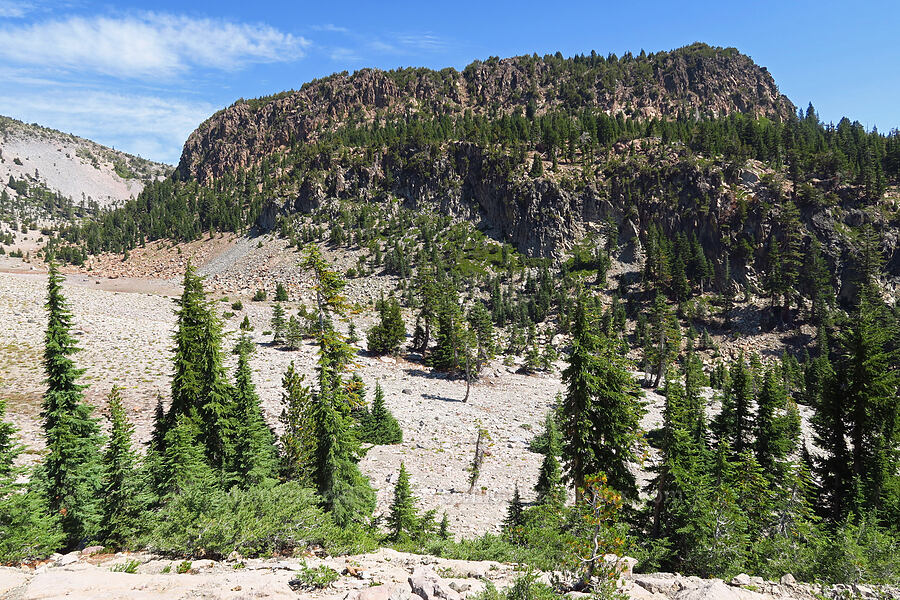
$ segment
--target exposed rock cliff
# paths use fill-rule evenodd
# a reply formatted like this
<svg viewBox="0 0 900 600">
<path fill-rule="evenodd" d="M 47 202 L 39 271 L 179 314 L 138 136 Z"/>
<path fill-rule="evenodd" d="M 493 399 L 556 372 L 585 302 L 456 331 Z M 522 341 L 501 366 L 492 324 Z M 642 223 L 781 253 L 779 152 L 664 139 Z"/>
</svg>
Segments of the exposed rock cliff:
<svg viewBox="0 0 900 600">
<path fill-rule="evenodd" d="M 696 44 L 673 51 L 612 60 L 587 58 L 567 65 L 561 57 L 526 56 L 472 63 L 462 73 L 450 68 L 439 71 L 415 69 L 387 72 L 367 68 L 351 74 L 341 73 L 305 84 L 301 89 L 258 100 L 239 101 L 209 118 L 188 138 L 177 171 L 182 178 L 196 178 L 202 183 L 258 163 L 264 156 L 306 142 L 350 120 L 367 121 L 378 115 L 421 113 L 437 114 L 486 113 L 509 113 L 516 110 L 541 112 L 560 107 L 572 108 L 597 107 L 611 114 L 624 113 L 633 117 L 718 116 L 738 112 L 783 119 L 795 108 L 780 92 L 768 71 L 737 51 Z"/>
</svg>

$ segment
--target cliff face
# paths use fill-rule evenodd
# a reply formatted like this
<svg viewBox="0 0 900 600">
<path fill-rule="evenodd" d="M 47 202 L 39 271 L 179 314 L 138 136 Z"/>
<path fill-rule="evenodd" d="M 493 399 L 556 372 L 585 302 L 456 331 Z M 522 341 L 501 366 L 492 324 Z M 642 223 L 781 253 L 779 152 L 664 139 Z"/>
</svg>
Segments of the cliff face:
<svg viewBox="0 0 900 600">
<path fill-rule="evenodd" d="M 438 71 L 415 69 L 391 72 L 369 69 L 335 75 L 304 85 L 302 89 L 259 100 L 240 101 L 212 116 L 188 137 L 178 168 L 179 176 L 206 182 L 257 164 L 267 155 L 307 142 L 349 121 L 365 122 L 377 115 L 384 117 L 422 113 L 439 115 L 498 114 L 532 110 L 541 113 L 556 108 L 595 108 L 614 114 L 623 113 L 633 117 L 719 116 L 738 112 L 780 119 L 795 111 L 793 105 L 778 90 L 769 72 L 738 51 L 697 44 L 674 51 L 613 60 L 587 58 L 567 64 L 562 58 L 527 56 L 473 63 L 462 72 L 449 69 Z"/>
<path fill-rule="evenodd" d="M 570 157 L 550 172 L 550 154 L 533 132 L 534 147 L 498 147 L 473 136 L 430 143 L 405 140 L 390 148 L 373 145 L 357 147 L 345 137 L 336 148 L 297 154 L 349 126 L 422 116 L 455 118 L 478 114 L 494 120 L 504 115 L 544 115 L 564 110 L 577 114 L 584 109 L 637 120 L 718 117 L 738 113 L 780 121 L 794 117 L 795 107 L 778 90 L 770 74 L 736 51 L 697 44 L 676 51 L 616 59 L 525 56 L 476 62 L 463 71 L 415 69 L 390 72 L 368 69 L 335 75 L 269 98 L 238 102 L 212 116 L 187 139 L 176 177 L 214 186 L 231 176 L 255 183 L 263 198 L 257 225 L 270 230 L 281 215 L 312 210 L 328 199 L 376 201 L 388 195 L 402 199 L 409 208 L 429 208 L 473 223 L 530 256 L 559 257 L 585 235 L 614 220 L 624 243 L 636 238 L 635 252 L 651 224 L 667 235 L 695 235 L 722 271 L 725 257 L 742 251 L 741 265 L 731 264 L 732 273 L 751 283 L 761 283 L 753 270 L 764 263 L 766 239 L 780 236 L 778 220 L 780 199 L 792 196 L 800 207 L 804 244 L 813 236 L 821 240 L 829 265 L 839 274 L 854 271 L 855 247 L 846 229 L 870 221 L 881 231 L 890 274 L 900 272 L 900 249 L 885 216 L 855 203 L 854 192 L 823 181 L 822 188 L 839 206 L 802 203 L 779 166 L 696 155 L 682 146 L 651 139 L 615 144 L 587 160 Z M 528 173 L 535 155 L 545 159 L 545 174 Z"/>
</svg>

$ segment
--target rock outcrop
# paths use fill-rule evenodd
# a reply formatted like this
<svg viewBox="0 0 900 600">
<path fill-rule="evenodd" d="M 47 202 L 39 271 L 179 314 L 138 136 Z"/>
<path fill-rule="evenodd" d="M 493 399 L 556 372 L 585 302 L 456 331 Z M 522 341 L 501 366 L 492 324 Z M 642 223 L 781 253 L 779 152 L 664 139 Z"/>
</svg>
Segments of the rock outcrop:
<svg viewBox="0 0 900 600">
<path fill-rule="evenodd" d="M 712 48 L 701 43 L 672 51 L 611 60 L 583 58 L 582 63 L 596 66 L 583 69 L 564 69 L 562 56 L 524 56 L 475 62 L 461 72 L 453 70 L 408 69 L 388 72 L 366 68 L 352 74 L 342 73 L 307 83 L 300 90 L 286 92 L 267 98 L 238 102 L 212 116 L 188 137 L 178 168 L 179 178 L 193 178 L 203 183 L 260 163 L 264 157 L 299 143 L 312 141 L 351 119 L 366 122 L 377 114 L 383 117 L 417 112 L 442 115 L 535 110 L 539 113 L 558 107 L 595 107 L 614 115 L 621 112 L 636 117 L 691 115 L 716 116 L 739 112 L 782 119 L 795 110 L 790 101 L 781 94 L 768 71 L 734 49 Z"/>
</svg>

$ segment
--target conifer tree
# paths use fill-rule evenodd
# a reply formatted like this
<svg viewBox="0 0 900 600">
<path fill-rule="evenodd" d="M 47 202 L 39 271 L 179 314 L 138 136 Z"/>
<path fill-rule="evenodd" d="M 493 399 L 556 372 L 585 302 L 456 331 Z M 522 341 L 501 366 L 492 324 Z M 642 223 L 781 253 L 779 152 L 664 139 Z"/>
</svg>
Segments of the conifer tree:
<svg viewBox="0 0 900 600">
<path fill-rule="evenodd" d="M 518 482 L 516 482 L 513 496 L 507 508 L 507 514 L 503 522 L 503 526 L 505 530 L 515 536 L 515 531 L 519 528 L 523 527 L 525 523 L 525 509 L 519 491 Z"/>
<path fill-rule="evenodd" d="M 788 425 L 788 399 L 780 377 L 770 368 L 765 374 L 762 388 L 757 401 L 757 410 L 754 422 L 755 452 L 756 461 L 772 482 L 778 481 L 783 467 L 781 463 L 791 449 L 790 431 Z"/>
<path fill-rule="evenodd" d="M 299 480 L 303 483 L 309 483 L 306 470 L 310 451 L 314 442 L 311 438 L 307 421 L 311 393 L 310 389 L 305 383 L 305 375 L 298 373 L 292 360 L 282 378 L 282 411 L 280 418 L 283 429 L 279 442 L 282 462 L 281 471 L 285 478 Z"/>
<path fill-rule="evenodd" d="M 390 506 L 387 523 L 391 538 L 395 541 L 407 540 L 415 536 L 418 528 L 418 518 L 415 504 L 416 499 L 412 492 L 404 462 L 401 462 L 398 478 L 394 489 L 393 500 Z"/>
<path fill-rule="evenodd" d="M 900 387 L 900 352 L 897 348 L 898 328 L 895 318 L 873 293 L 870 286 L 863 286 L 859 301 L 845 330 L 837 338 L 835 393 L 844 399 L 834 401 L 844 403 L 844 421 L 850 448 L 849 454 L 852 482 L 844 482 L 844 486 L 853 488 L 853 510 L 858 514 L 870 509 L 881 509 L 888 505 L 894 510 L 900 507 L 900 461 L 897 450 L 900 433 L 900 403 L 897 398 Z"/>
<path fill-rule="evenodd" d="M 542 441 L 540 452 L 544 455 L 535 489 L 538 504 L 562 505 L 565 501 L 565 490 L 562 485 L 562 478 L 561 469 L 558 458 L 561 452 L 561 442 L 559 430 L 553 413 L 549 411 L 545 419 L 544 429 L 541 435 Z"/>
<path fill-rule="evenodd" d="M 110 438 L 102 458 L 103 472 L 100 503 L 101 513 L 101 525 L 98 537 L 106 545 L 118 548 L 124 547 L 138 532 L 141 519 L 140 513 L 143 507 L 141 484 L 138 473 L 138 460 L 132 446 L 133 427 L 128 420 L 118 387 L 113 386 L 108 396 L 108 416 L 110 424 Z"/>
<path fill-rule="evenodd" d="M 59 525 L 58 515 L 50 514 L 47 508 L 47 499 L 40 494 L 25 489 L 25 484 L 16 481 L 23 470 L 14 465 L 22 449 L 17 440 L 17 429 L 10 423 L 5 420 L 6 412 L 6 400 L 0 396 L 0 562 L 14 562 L 22 559 L 44 557 L 59 549 L 65 536 Z"/>
<path fill-rule="evenodd" d="M 628 461 L 636 460 L 635 447 L 638 440 L 640 419 L 643 412 L 639 389 L 628 371 L 628 364 L 615 341 L 597 336 L 593 331 L 594 325 L 582 304 L 576 316 L 573 331 L 572 350 L 562 377 L 567 389 L 561 408 L 562 452 L 567 477 L 574 485 L 578 496 L 587 476 L 601 472 L 607 475 L 610 486 L 629 498 L 636 497 L 637 491 L 634 476 L 628 468 Z"/>
<path fill-rule="evenodd" d="M 174 423 L 166 432 L 163 451 L 157 459 L 155 479 L 157 501 L 164 502 L 190 489 L 207 495 L 210 488 L 214 487 L 219 478 L 209 466 L 204 447 L 201 441 L 201 431 L 195 419 L 185 414 L 177 415 Z"/>
<path fill-rule="evenodd" d="M 406 332 L 398 300 L 391 295 L 387 300 L 380 299 L 377 308 L 380 318 L 380 322 L 370 329 L 367 335 L 368 350 L 376 354 L 395 354 L 399 352 L 400 346 L 406 336 Z"/>
<path fill-rule="evenodd" d="M 712 427 L 719 441 L 726 441 L 736 454 L 743 452 L 750 440 L 751 417 L 750 408 L 754 398 L 754 390 L 753 374 L 746 364 L 743 352 L 736 361 L 732 364 L 729 373 L 730 384 L 724 395 L 720 414 L 713 420 Z"/>
<path fill-rule="evenodd" d="M 301 347 L 303 339 L 303 327 L 295 315 L 291 315 L 285 327 L 285 337 L 284 341 L 289 349 L 296 350 Z"/>
<path fill-rule="evenodd" d="M 402 442 L 402 430 L 396 419 L 387 408 L 384 399 L 384 393 L 380 383 L 376 381 L 375 393 L 371 409 L 365 421 L 361 438 L 362 441 L 376 445 L 385 445 L 398 444 Z"/>
<path fill-rule="evenodd" d="M 217 470 L 223 470 L 231 459 L 233 433 L 236 427 L 233 394 L 225 374 L 222 355 L 222 324 L 203 289 L 202 279 L 189 262 L 184 276 L 182 297 L 177 301 L 174 367 L 172 386 L 172 402 L 166 420 L 165 430 L 173 425 L 179 416 L 186 415 L 200 428 L 200 439 L 204 447 L 210 466 Z"/>
<path fill-rule="evenodd" d="M 284 341 L 285 331 L 286 325 L 284 309 L 280 302 L 275 302 L 272 311 L 271 325 L 273 334 L 273 343 L 277 344 Z"/>
<path fill-rule="evenodd" d="M 70 333 L 72 316 L 62 292 L 62 278 L 55 264 L 51 262 L 49 271 L 47 300 L 48 322 L 45 338 L 44 360 L 47 388 L 43 398 L 41 415 L 47 453 L 42 463 L 39 477 L 43 483 L 50 514 L 58 515 L 66 540 L 66 547 L 72 547 L 96 534 L 99 515 L 97 503 L 101 472 L 99 450 L 102 446 L 98 422 L 92 415 L 93 409 L 83 399 L 84 386 L 77 383 L 84 370 L 75 367 L 71 356 L 79 351 Z"/>
<path fill-rule="evenodd" d="M 234 378 L 235 429 L 232 443 L 234 450 L 230 468 L 230 476 L 241 485 L 247 487 L 258 484 L 275 476 L 277 460 L 273 433 L 266 423 L 262 411 L 249 366 L 249 354 L 248 345 L 239 343 L 239 356 Z"/>
<path fill-rule="evenodd" d="M 354 352 L 341 335 L 330 324 L 332 314 L 343 317 L 347 304 L 341 292 L 346 283 L 337 273 L 329 268 L 316 246 L 310 245 L 305 249 L 303 266 L 312 272 L 317 304 L 319 354 L 317 364 L 317 389 L 310 395 L 307 415 L 308 439 L 312 441 L 306 469 L 310 480 L 317 490 L 336 523 L 342 526 L 367 519 L 375 508 L 375 494 L 358 467 L 359 445 L 351 425 L 352 400 L 342 378 Z"/>
</svg>

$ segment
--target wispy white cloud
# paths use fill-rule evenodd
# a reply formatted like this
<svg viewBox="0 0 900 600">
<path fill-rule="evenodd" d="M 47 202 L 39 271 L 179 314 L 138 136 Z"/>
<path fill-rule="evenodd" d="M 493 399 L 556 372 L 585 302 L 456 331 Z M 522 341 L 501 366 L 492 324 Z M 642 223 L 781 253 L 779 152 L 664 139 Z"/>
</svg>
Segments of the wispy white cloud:
<svg viewBox="0 0 900 600">
<path fill-rule="evenodd" d="M 18 2 L 10 0 L 0 0 L 0 18 L 22 18 L 33 9 L 33 4 L 26 2 Z"/>
<path fill-rule="evenodd" d="M 0 106 L 2 113 L 30 122 L 34 122 L 68 132 L 150 158 L 170 163 L 177 163 L 181 146 L 190 133 L 217 108 L 206 102 L 169 97 L 134 94 L 119 94 L 87 89 L 77 90 L 55 89 L 38 94 L 20 93 L 6 94 L 0 91 Z"/>
<path fill-rule="evenodd" d="M 332 24 L 325 24 L 323 25 L 314 25 L 310 27 L 312 30 L 317 31 L 335 33 L 341 33 L 345 34 L 350 33 L 349 29 L 345 27 L 339 26 Z"/>
<path fill-rule="evenodd" d="M 284 32 L 267 25 L 238 23 L 212 19 L 153 13 L 138 16 L 118 17 L 85 17 L 71 16 L 63 19 L 0 27 L 0 58 L 15 64 L 30 65 L 40 68 L 92 73 L 128 78 L 171 77 L 194 66 L 224 70 L 236 70 L 249 64 L 289 61 L 301 58 L 310 44 L 307 39 Z"/>
</svg>

